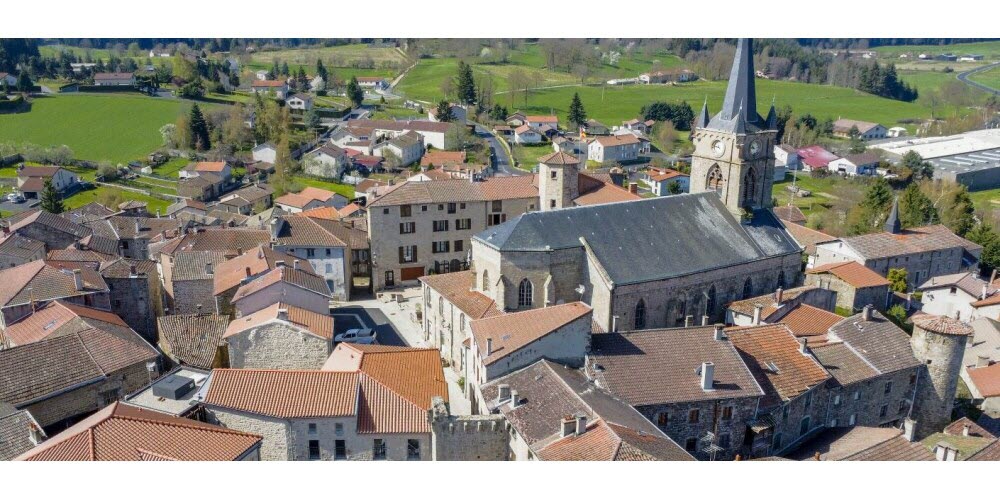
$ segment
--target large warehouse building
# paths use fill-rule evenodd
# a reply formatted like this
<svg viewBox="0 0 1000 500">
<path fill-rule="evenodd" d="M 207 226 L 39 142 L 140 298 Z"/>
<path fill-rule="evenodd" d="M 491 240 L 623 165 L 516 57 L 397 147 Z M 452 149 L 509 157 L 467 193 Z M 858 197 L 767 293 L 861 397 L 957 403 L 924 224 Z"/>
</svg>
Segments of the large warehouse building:
<svg viewBox="0 0 1000 500">
<path fill-rule="evenodd" d="M 987 129 L 949 136 L 918 138 L 907 138 L 878 144 L 873 146 L 899 158 L 910 150 L 915 151 L 935 167 L 934 178 L 950 180 L 966 185 L 970 190 L 982 190 L 1000 187 L 1000 129 Z"/>
</svg>

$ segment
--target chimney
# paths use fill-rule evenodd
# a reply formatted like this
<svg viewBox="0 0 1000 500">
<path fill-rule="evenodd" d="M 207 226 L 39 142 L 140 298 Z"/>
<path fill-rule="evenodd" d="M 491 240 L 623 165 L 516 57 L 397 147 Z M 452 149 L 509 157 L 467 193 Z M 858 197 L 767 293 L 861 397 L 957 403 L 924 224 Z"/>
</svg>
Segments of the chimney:
<svg viewBox="0 0 1000 500">
<path fill-rule="evenodd" d="M 906 297 L 906 310 L 908 311 L 911 309 L 912 305 L 912 293 L 907 292 Z"/>
<path fill-rule="evenodd" d="M 5 224 L 1 224 L 0 227 L 2 227 L 2 229 L 4 236 L 6 236 L 10 234 L 10 230 L 9 225 Z"/>
<path fill-rule="evenodd" d="M 909 442 L 914 442 L 915 438 L 915 434 L 916 424 L 915 420 L 909 418 L 905 418 L 903 424 L 903 435 L 905 439 Z"/>
<path fill-rule="evenodd" d="M 520 404 L 520 400 L 518 392 L 515 390 L 510 390 L 510 396 L 511 404 L 512 408 L 516 408 Z"/>
<path fill-rule="evenodd" d="M 982 287 L 981 295 L 979 300 L 983 300 L 987 298 L 989 289 L 989 285 L 988 283 L 984 283 Z"/>
<path fill-rule="evenodd" d="M 491 337 L 486 339 L 486 355 L 488 356 L 492 353 L 493 349 L 493 340 Z"/>
<path fill-rule="evenodd" d="M 720 324 L 716 324 L 714 327 L 714 340 L 719 341 L 724 340 L 724 325 Z"/>
<path fill-rule="evenodd" d="M 576 433 L 576 421 L 574 417 L 570 416 L 566 416 L 561 419 L 560 432 L 560 437 L 564 438 L 568 436 L 572 435 Z"/>
<path fill-rule="evenodd" d="M 141 226 L 140 222 L 138 218 L 136 218 L 135 221 L 135 232 L 137 233 L 141 232 Z"/>
<path fill-rule="evenodd" d="M 763 305 L 759 304 L 754 304 L 754 308 L 752 325 L 756 326 L 761 324 Z"/>
<path fill-rule="evenodd" d="M 865 305 L 863 308 L 862 315 L 862 320 L 865 321 L 871 321 L 872 319 L 872 307 L 869 303 L 869 305 Z"/>
<path fill-rule="evenodd" d="M 134 265 L 130 265 L 130 277 L 134 277 L 137 276 L 137 270 L 135 265 L 133 264 Z"/>
<path fill-rule="evenodd" d="M 704 362 L 701 366 L 701 386 L 704 391 L 708 391 L 713 389 L 714 377 L 714 364 L 711 362 Z"/>
<path fill-rule="evenodd" d="M 948 443 L 942 442 L 937 444 L 934 450 L 935 456 L 938 461 L 955 461 L 957 458 L 958 450 L 952 447 Z"/>
<path fill-rule="evenodd" d="M 197 304 L 196 306 L 197 314 L 199 314 L 200 316 L 202 309 L 202 304 Z"/>
<path fill-rule="evenodd" d="M 510 399 L 511 395 L 511 390 L 509 384 L 500 384 L 498 387 L 498 401 L 504 401 Z"/>
<path fill-rule="evenodd" d="M 160 210 L 161 209 L 157 208 L 156 213 L 156 218 L 160 218 L 161 217 Z"/>
<path fill-rule="evenodd" d="M 285 308 L 279 308 L 277 312 L 277 319 L 285 321 L 289 320 L 288 319 L 288 310 Z"/>
<path fill-rule="evenodd" d="M 780 286 L 775 292 L 775 301 L 777 304 L 781 304 L 783 299 L 783 290 Z"/>
<path fill-rule="evenodd" d="M 986 367 L 990 365 L 990 357 L 983 355 L 978 355 L 975 367 L 980 368 Z"/>
<path fill-rule="evenodd" d="M 73 272 L 74 281 L 75 289 L 78 291 L 82 291 L 84 288 L 84 284 L 81 271 L 80 269 L 74 269 Z"/>
<path fill-rule="evenodd" d="M 586 432 L 587 420 L 588 420 L 586 415 L 582 413 L 578 413 L 575 417 L 576 429 L 575 435 L 581 435 Z"/>
<path fill-rule="evenodd" d="M 638 183 L 634 182 L 630 182 L 628 186 L 628 189 L 630 193 L 637 194 L 638 192 Z"/>
<path fill-rule="evenodd" d="M 686 315 L 685 318 L 684 323 L 684 327 L 686 328 L 692 326 L 693 319 L 693 315 Z"/>
<path fill-rule="evenodd" d="M 212 273 L 213 275 L 213 267 L 212 263 L 206 263 L 205 266 L 205 274 L 211 275 Z"/>
<path fill-rule="evenodd" d="M 705 315 L 703 315 L 701 319 L 701 326 L 708 326 L 709 316 Z"/>
<path fill-rule="evenodd" d="M 971 434 L 970 433 L 971 425 L 967 423 L 963 425 L 962 434 L 962 436 L 967 437 Z"/>
<path fill-rule="evenodd" d="M 264 258 L 264 254 L 263 245 L 262 245 L 258 247 L 257 259 L 262 259 Z"/>
<path fill-rule="evenodd" d="M 245 271 L 246 277 L 247 279 L 251 278 L 252 274 L 251 269 L 250 267 L 245 267 Z"/>
<path fill-rule="evenodd" d="M 997 279 L 997 269 L 993 269 L 992 274 L 991 272 L 990 282 L 991 284 L 995 282 Z"/>
<path fill-rule="evenodd" d="M 299 263 L 299 259 L 294 259 L 293 262 L 293 267 L 291 267 L 295 270 L 298 270 Z"/>
<path fill-rule="evenodd" d="M 807 354 L 808 353 L 807 346 L 807 339 L 805 338 L 800 338 L 798 339 L 799 345 L 799 352 L 803 354 Z"/>
<path fill-rule="evenodd" d="M 276 260 L 275 263 L 275 268 L 280 268 L 285 266 L 285 261 L 283 260 Z"/>
</svg>

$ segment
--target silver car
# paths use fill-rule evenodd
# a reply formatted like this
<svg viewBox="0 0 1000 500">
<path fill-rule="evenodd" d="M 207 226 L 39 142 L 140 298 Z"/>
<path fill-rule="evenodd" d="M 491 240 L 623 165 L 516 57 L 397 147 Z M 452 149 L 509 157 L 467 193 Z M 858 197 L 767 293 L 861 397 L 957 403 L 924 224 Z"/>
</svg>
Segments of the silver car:
<svg viewBox="0 0 1000 500">
<path fill-rule="evenodd" d="M 351 329 L 334 337 L 335 342 L 344 342 L 362 344 L 372 344 L 376 343 L 376 332 L 370 328 L 358 328 L 354 329 Z"/>
</svg>

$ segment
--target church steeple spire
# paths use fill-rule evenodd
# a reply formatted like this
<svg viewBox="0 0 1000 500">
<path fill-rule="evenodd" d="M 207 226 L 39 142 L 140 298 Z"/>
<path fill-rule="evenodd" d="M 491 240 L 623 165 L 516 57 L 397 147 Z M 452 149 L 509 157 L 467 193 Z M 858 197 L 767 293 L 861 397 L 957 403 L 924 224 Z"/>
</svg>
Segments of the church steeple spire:
<svg viewBox="0 0 1000 500">
<path fill-rule="evenodd" d="M 707 127 L 710 120 L 710 117 L 707 105 L 707 97 L 706 95 L 702 110 L 696 118 L 695 121 L 695 128 L 702 128 Z"/>
<path fill-rule="evenodd" d="M 777 130 L 777 119 L 774 98 L 772 101 L 765 123 L 768 130 Z"/>
<path fill-rule="evenodd" d="M 894 198 L 894 199 L 890 214 L 884 226 L 884 231 L 894 234 L 900 234 L 902 231 L 901 224 L 898 213 L 898 196 Z"/>
<path fill-rule="evenodd" d="M 752 38 L 740 38 L 737 44 L 736 53 L 730 75 L 721 114 L 722 118 L 730 120 L 740 118 L 750 123 L 755 123 L 759 120 L 756 109 L 755 72 L 753 64 L 753 49 Z"/>
</svg>

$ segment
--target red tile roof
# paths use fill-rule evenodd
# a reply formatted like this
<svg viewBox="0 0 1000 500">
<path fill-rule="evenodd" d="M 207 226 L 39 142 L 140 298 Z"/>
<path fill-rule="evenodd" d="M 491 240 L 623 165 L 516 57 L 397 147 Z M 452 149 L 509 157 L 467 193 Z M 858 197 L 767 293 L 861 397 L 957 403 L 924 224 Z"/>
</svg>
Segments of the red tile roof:
<svg viewBox="0 0 1000 500">
<path fill-rule="evenodd" d="M 739 352 L 763 388 L 766 394 L 762 401 L 763 405 L 775 404 L 793 399 L 830 378 L 825 369 L 807 353 L 802 353 L 798 342 L 792 332 L 786 326 L 778 324 L 733 328 L 727 329 L 726 334 Z"/>
<path fill-rule="evenodd" d="M 340 343 L 335 350 L 350 352 L 350 356 L 360 358 L 359 370 L 393 390 L 411 403 L 425 410 L 431 409 L 431 398 L 440 397 L 446 402 L 449 400 L 448 389 L 442 366 L 440 351 L 432 348 L 415 348 L 379 345 L 366 345 L 347 343 Z M 330 360 L 323 369 L 332 369 Z"/>
<path fill-rule="evenodd" d="M 267 370 L 215 369 L 205 399 L 205 404 L 278 418 L 338 417 L 355 415 L 358 397 L 359 373 L 306 370 Z"/>
<path fill-rule="evenodd" d="M 495 316 L 470 322 L 471 330 L 484 365 L 489 365 L 506 357 L 535 341 L 581 318 L 588 317 L 586 324 L 589 329 L 591 323 L 589 316 L 593 310 L 581 301 Z M 486 353 L 487 339 L 492 339 L 492 352 Z"/>
<path fill-rule="evenodd" d="M 334 322 L 332 317 L 279 302 L 248 315 L 232 320 L 222 338 L 227 338 L 264 324 L 279 321 L 280 311 L 284 310 L 287 315 L 287 319 L 283 320 L 297 327 L 318 337 L 329 340 L 333 338 Z"/>
<path fill-rule="evenodd" d="M 884 286 L 889 285 L 889 281 L 874 271 L 855 261 L 832 263 L 816 267 L 807 271 L 807 274 L 814 274 L 829 273 L 836 276 L 845 282 L 857 288 Z"/>
<path fill-rule="evenodd" d="M 502 314 L 494 300 L 483 294 L 474 290 L 476 276 L 474 270 L 464 271 L 425 276 L 418 279 L 429 287 L 445 297 L 445 299 L 465 313 L 469 320 L 474 320 Z"/>
<path fill-rule="evenodd" d="M 259 275 L 275 268 L 277 261 L 283 261 L 290 266 L 297 259 L 295 256 L 273 250 L 269 246 L 261 245 L 254 249 L 250 249 L 240 256 L 218 264 L 214 273 L 214 294 L 218 295 L 234 287 L 240 286 L 245 279 Z M 299 261 L 299 268 L 309 272 L 314 272 L 312 267 L 308 260 L 303 259 Z"/>
<path fill-rule="evenodd" d="M 117 315 L 111 312 L 91 308 L 58 300 L 47 304 L 30 315 L 8 326 L 1 336 L 13 345 L 22 345 L 41 340 L 53 334 L 63 326 L 74 319 L 80 319 L 85 323 L 89 319 L 122 327 L 129 328 L 127 324 Z"/>
<path fill-rule="evenodd" d="M 813 347 L 827 343 L 827 334 L 830 328 L 844 319 L 844 318 L 834 313 L 806 304 L 799 304 L 776 321 L 787 326 L 796 337 L 806 338 L 809 346 Z"/>
</svg>

